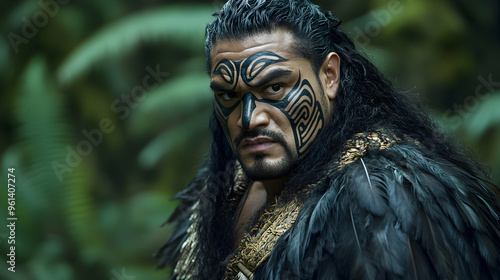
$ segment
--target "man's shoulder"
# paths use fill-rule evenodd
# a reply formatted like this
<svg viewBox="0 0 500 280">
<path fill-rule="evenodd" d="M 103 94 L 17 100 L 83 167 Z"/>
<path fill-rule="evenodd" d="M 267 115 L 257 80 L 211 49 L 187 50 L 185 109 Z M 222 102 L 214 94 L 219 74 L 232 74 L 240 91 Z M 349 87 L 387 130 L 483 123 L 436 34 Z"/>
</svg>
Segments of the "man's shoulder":
<svg viewBox="0 0 500 280">
<path fill-rule="evenodd" d="M 324 181 L 313 189 L 294 225 L 278 242 L 273 253 L 257 274 L 272 278 L 284 274 L 310 279 L 342 279 L 346 277 L 357 279 L 386 278 L 445 279 L 451 278 L 466 279 L 497 279 L 500 275 L 500 257 L 499 253 L 500 235 L 500 203 L 494 187 L 450 157 L 431 152 L 414 141 L 394 141 L 387 145 L 373 142 L 370 147 L 362 148 L 366 143 L 366 136 L 363 141 L 358 141 L 357 149 L 351 149 L 351 155 L 344 158 L 347 162 L 332 170 Z"/>
</svg>

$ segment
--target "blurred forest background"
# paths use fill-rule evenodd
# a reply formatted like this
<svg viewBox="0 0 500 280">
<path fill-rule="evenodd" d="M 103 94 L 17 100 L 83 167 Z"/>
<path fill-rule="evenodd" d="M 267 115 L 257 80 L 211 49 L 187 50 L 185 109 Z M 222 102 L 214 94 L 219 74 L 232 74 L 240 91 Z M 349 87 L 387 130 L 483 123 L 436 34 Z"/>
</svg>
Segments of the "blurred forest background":
<svg viewBox="0 0 500 280">
<path fill-rule="evenodd" d="M 2 1 L 0 29 L 0 91 L 0 151 L 3 178 L 0 205 L 0 248 L 3 261 L 8 253 L 7 236 L 7 168 L 16 168 L 16 273 L 9 272 L 5 261 L 0 262 L 0 279 L 32 280 L 103 279 L 122 280 L 167 279 L 168 270 L 157 271 L 152 255 L 164 241 L 171 228 L 161 227 L 177 203 L 169 199 L 185 185 L 195 173 L 207 151 L 210 138 L 207 124 L 211 106 L 211 97 L 204 62 L 204 28 L 211 16 L 226 1 L 92 0 L 83 1 L 55 0 Z M 344 21 L 340 28 L 352 35 L 372 60 L 400 87 L 418 96 L 431 115 L 454 137 L 465 143 L 478 158 L 490 166 L 494 182 L 500 186 L 500 16 L 500 2 L 496 0 L 427 0 L 353 0 L 347 1 L 317 0 L 316 3 Z"/>
</svg>

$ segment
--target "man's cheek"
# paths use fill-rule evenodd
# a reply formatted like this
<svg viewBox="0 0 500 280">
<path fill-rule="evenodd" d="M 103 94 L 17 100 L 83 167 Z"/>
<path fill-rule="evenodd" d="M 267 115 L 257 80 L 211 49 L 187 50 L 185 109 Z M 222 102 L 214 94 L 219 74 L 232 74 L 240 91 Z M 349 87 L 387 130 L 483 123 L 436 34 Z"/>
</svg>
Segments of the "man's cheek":
<svg viewBox="0 0 500 280">
<path fill-rule="evenodd" d="M 231 108 L 224 108 L 214 100 L 214 110 L 220 125 L 225 135 L 226 140 L 229 145 L 234 152 L 235 150 L 235 146 L 233 140 L 236 136 L 231 134 L 235 134 L 234 128 L 229 126 L 234 122 L 235 125 L 238 119 L 234 120 L 236 112 L 235 107 Z"/>
<path fill-rule="evenodd" d="M 294 87 L 282 101 L 276 103 L 275 106 L 286 116 L 290 123 L 291 129 L 291 133 L 293 136 L 295 147 L 298 157 L 302 157 L 302 155 L 306 153 L 308 148 L 320 132 L 324 125 L 324 119 L 322 107 L 313 88 L 307 79 L 300 80 L 300 76 L 299 79 Z"/>
<path fill-rule="evenodd" d="M 225 137 L 228 144 L 234 152 L 233 136 L 232 138 L 231 133 L 229 129 L 227 120 L 225 120 L 219 116 L 217 113 L 217 117 L 219 124 L 221 127 L 223 131 Z"/>
<path fill-rule="evenodd" d="M 222 125 L 223 127 L 224 133 L 226 137 L 226 140 L 228 144 L 233 152 L 237 152 L 236 151 L 235 141 L 236 135 L 233 135 L 233 134 L 229 128 L 228 125 Z"/>
</svg>

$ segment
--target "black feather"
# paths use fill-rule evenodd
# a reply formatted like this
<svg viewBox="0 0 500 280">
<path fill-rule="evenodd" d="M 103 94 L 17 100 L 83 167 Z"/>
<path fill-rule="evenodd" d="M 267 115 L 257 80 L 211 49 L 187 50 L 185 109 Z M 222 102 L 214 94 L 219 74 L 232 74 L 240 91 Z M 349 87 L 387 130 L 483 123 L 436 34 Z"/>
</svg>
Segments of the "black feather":
<svg viewBox="0 0 500 280">
<path fill-rule="evenodd" d="M 371 212 L 376 215 L 383 215 L 387 209 L 387 203 L 385 179 L 379 177 L 382 173 L 376 173 L 375 177 L 371 176 L 362 158 L 361 157 L 360 161 L 362 165 L 362 170 L 358 173 L 351 173 L 351 178 L 353 186 L 350 190 L 354 193 L 356 198 L 359 200 L 360 206 L 364 207 Z"/>
</svg>

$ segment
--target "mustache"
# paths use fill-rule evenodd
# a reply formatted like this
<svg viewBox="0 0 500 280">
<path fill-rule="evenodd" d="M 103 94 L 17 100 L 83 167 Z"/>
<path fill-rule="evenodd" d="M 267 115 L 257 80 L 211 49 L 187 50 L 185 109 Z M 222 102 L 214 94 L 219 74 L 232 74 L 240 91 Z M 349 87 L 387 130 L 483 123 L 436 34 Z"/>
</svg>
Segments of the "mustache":
<svg viewBox="0 0 500 280">
<path fill-rule="evenodd" d="M 266 129 L 253 129 L 255 130 L 251 130 L 245 131 L 236 136 L 234 141 L 236 147 L 239 147 L 242 141 L 246 138 L 267 137 L 272 139 L 276 142 L 283 144 L 285 144 L 285 140 L 283 135 L 274 131 L 273 131 Z"/>
</svg>

